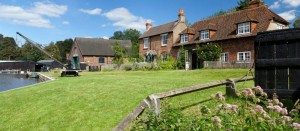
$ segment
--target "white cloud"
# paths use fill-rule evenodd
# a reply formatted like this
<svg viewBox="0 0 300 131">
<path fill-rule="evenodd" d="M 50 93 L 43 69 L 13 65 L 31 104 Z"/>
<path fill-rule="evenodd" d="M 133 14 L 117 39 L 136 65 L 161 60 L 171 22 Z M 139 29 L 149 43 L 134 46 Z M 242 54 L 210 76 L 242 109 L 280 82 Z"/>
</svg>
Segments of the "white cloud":
<svg viewBox="0 0 300 131">
<path fill-rule="evenodd" d="M 272 9 L 277 9 L 281 6 L 280 5 L 279 1 L 274 2 L 269 8 Z"/>
<path fill-rule="evenodd" d="M 67 11 L 68 7 L 64 5 L 59 5 L 48 2 L 34 2 L 34 7 L 31 11 L 34 13 L 44 15 L 51 17 L 58 17 L 62 15 Z"/>
<path fill-rule="evenodd" d="M 87 9 L 81 9 L 78 11 L 84 12 L 82 13 L 86 13 L 92 15 L 100 15 L 102 11 L 102 9 L 98 8 L 96 8 L 91 10 Z"/>
<path fill-rule="evenodd" d="M 103 16 L 107 17 L 110 20 L 114 22 L 113 25 L 114 26 L 116 26 L 124 28 L 131 28 L 140 30 L 144 30 L 145 28 L 146 19 L 145 19 L 142 17 L 136 16 L 132 14 L 129 10 L 123 7 L 119 8 L 117 8 L 103 14 Z"/>
<path fill-rule="evenodd" d="M 67 25 L 71 24 L 70 23 L 69 21 L 63 21 L 62 24 Z"/>
<path fill-rule="evenodd" d="M 296 7 L 300 6 L 300 0 L 282 0 L 283 3 L 287 4 L 287 5 L 292 7 Z"/>
<path fill-rule="evenodd" d="M 23 8 L 16 6 L 0 5 L 0 19 L 4 20 L 17 24 L 25 25 L 30 26 L 46 28 L 52 28 L 51 22 L 47 19 L 43 18 L 41 15 L 33 13 L 29 11 L 23 9 Z"/>
<path fill-rule="evenodd" d="M 109 39 L 109 37 L 105 36 L 100 37 L 104 39 Z"/>
<path fill-rule="evenodd" d="M 288 11 L 278 14 L 279 15 L 285 19 L 289 21 L 294 20 L 296 17 L 296 10 L 291 10 L 289 11 Z"/>
</svg>

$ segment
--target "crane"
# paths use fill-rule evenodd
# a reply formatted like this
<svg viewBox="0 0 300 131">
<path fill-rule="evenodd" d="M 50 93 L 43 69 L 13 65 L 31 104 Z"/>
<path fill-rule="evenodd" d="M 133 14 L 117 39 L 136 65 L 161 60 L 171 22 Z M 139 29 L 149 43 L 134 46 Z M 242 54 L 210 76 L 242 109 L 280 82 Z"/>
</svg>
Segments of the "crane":
<svg viewBox="0 0 300 131">
<path fill-rule="evenodd" d="M 61 62 L 55 58 L 50 54 L 44 50 L 39 46 L 38 47 L 38 43 L 33 41 L 33 40 L 30 39 L 18 32 L 16 32 L 16 33 L 26 40 L 26 41 L 38 49 L 43 53 L 49 57 L 53 60 L 57 62 L 67 69 L 68 67 L 66 66 Z M 72 70 L 64 70 L 66 71 L 62 71 L 61 75 L 62 77 L 67 75 L 71 75 L 78 76 L 78 71 Z"/>
</svg>

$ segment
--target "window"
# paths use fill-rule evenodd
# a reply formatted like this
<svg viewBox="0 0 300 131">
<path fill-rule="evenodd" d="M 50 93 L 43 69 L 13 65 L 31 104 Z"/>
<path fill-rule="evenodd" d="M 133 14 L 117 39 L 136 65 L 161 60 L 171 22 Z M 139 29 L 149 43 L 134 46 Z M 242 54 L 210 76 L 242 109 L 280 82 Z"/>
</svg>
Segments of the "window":
<svg viewBox="0 0 300 131">
<path fill-rule="evenodd" d="M 181 39 L 180 37 L 181 43 L 188 42 L 188 34 L 185 34 L 181 35 Z"/>
<path fill-rule="evenodd" d="M 99 63 L 105 63 L 105 58 L 104 57 L 100 57 L 99 59 Z"/>
<path fill-rule="evenodd" d="M 167 54 L 165 53 L 166 54 L 162 54 L 162 61 L 166 61 L 167 59 Z"/>
<path fill-rule="evenodd" d="M 167 34 L 163 34 L 162 37 L 162 46 L 166 46 L 167 44 Z"/>
<path fill-rule="evenodd" d="M 248 22 L 244 23 L 238 24 L 238 34 L 243 34 L 250 33 L 250 22 Z"/>
<path fill-rule="evenodd" d="M 74 54 L 77 54 L 77 47 L 74 47 Z"/>
<path fill-rule="evenodd" d="M 277 23 L 277 29 L 284 29 L 285 27 L 283 24 Z"/>
<path fill-rule="evenodd" d="M 221 53 L 221 61 L 224 63 L 229 62 L 229 53 L 227 52 L 223 53 Z"/>
<path fill-rule="evenodd" d="M 209 39 L 209 30 L 204 30 L 206 31 L 201 31 L 200 36 L 200 40 L 204 40 Z"/>
<path fill-rule="evenodd" d="M 144 38 L 144 48 L 148 48 L 148 38 Z"/>
<path fill-rule="evenodd" d="M 249 51 L 245 51 L 247 52 L 238 52 L 237 55 L 237 61 L 243 61 L 250 62 L 251 60 L 251 52 Z"/>
</svg>

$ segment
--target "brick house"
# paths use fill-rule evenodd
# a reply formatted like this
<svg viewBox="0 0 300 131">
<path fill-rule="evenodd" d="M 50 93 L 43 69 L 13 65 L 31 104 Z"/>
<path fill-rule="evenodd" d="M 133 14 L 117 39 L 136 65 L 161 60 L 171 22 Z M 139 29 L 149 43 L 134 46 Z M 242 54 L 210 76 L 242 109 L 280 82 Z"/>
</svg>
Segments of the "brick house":
<svg viewBox="0 0 300 131">
<path fill-rule="evenodd" d="M 90 66 L 96 67 L 100 69 L 102 65 L 108 64 L 112 64 L 112 61 L 115 55 L 114 50 L 113 52 L 113 47 L 116 43 L 118 41 L 120 46 L 125 48 L 127 49 L 127 53 L 130 54 L 132 45 L 130 40 L 110 40 L 99 38 L 80 38 L 76 37 L 74 41 L 70 54 L 69 53 L 67 57 L 70 62 L 72 70 L 73 69 L 78 69 L 80 68 L 80 64 L 86 64 Z"/>
<path fill-rule="evenodd" d="M 249 4 L 249 8 L 244 10 L 233 12 L 207 19 L 196 22 L 190 27 L 181 32 L 180 35 L 181 40 L 173 46 L 173 50 L 176 51 L 183 45 L 187 50 L 186 52 L 188 57 L 188 65 L 189 69 L 194 69 L 203 66 L 203 61 L 197 58 L 196 49 L 196 45 L 200 45 L 212 43 L 216 43 L 220 45 L 222 49 L 222 53 L 220 59 L 219 64 L 222 64 L 222 67 L 234 67 L 240 64 L 245 63 L 249 65 L 254 61 L 255 52 L 254 51 L 254 38 L 258 32 L 288 28 L 289 28 L 289 22 L 284 19 L 270 10 L 269 11 L 268 7 L 262 4 L 262 0 L 251 0 Z"/>
<path fill-rule="evenodd" d="M 187 26 L 185 22 L 185 15 L 183 9 L 180 9 L 178 16 L 178 20 L 168 23 L 154 27 L 152 27 L 152 23 L 148 20 L 146 24 L 146 30 L 139 38 L 139 52 L 140 56 L 144 56 L 146 62 L 147 61 L 155 61 L 157 57 L 161 57 L 163 60 L 166 59 L 168 54 L 172 54 L 173 57 L 176 57 L 176 53 L 173 49 L 173 48 L 179 39 L 180 33 L 187 28 Z"/>
</svg>

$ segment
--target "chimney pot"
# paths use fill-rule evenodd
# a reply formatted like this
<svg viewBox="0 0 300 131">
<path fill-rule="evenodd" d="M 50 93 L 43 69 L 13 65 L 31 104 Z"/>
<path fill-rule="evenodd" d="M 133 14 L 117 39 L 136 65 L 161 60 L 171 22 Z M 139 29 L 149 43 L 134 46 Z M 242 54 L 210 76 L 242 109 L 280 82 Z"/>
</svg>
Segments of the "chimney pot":
<svg viewBox="0 0 300 131">
<path fill-rule="evenodd" d="M 146 31 L 150 30 L 150 29 L 152 26 L 152 21 L 151 20 L 147 20 L 146 23 Z"/>
</svg>

